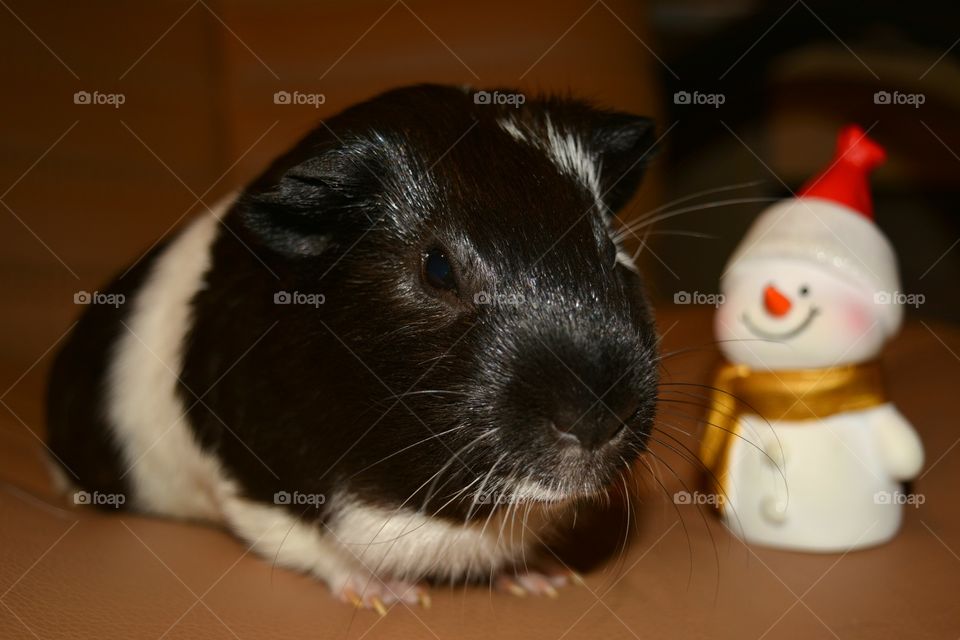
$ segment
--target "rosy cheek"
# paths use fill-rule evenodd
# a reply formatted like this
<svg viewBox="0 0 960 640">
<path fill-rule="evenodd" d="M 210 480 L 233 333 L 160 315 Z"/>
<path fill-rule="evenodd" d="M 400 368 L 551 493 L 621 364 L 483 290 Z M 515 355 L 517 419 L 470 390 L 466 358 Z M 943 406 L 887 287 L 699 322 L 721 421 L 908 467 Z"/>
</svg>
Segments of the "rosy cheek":
<svg viewBox="0 0 960 640">
<path fill-rule="evenodd" d="M 858 336 L 862 335 L 869 330 L 873 322 L 871 315 L 868 310 L 861 305 L 852 304 L 845 306 L 842 310 L 842 322 L 851 335 Z"/>
</svg>

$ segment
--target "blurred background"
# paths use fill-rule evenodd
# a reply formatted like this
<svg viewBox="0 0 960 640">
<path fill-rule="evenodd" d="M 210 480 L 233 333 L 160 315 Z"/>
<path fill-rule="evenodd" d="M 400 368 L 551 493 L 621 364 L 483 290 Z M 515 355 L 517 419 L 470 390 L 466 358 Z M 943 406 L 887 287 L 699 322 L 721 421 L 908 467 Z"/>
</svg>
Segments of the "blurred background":
<svg viewBox="0 0 960 640">
<path fill-rule="evenodd" d="M 899 2 L 874 2 L 860 7 L 826 2 L 556 0 L 521 2 L 451 3 L 432 0 L 358 0 L 350 2 L 195 1 L 54 3 L 5 0 L 0 8 L 0 65 L 5 82 L 0 161 L 0 229 L 5 312 L 0 317 L 2 360 L 12 373 L 10 382 L 50 347 L 82 310 L 72 302 L 77 291 L 94 291 L 184 221 L 244 183 L 320 119 L 389 87 L 423 81 L 491 86 L 518 86 L 524 91 L 569 91 L 611 107 L 655 116 L 659 124 L 661 150 L 640 193 L 622 217 L 628 220 L 660 206 L 665 211 L 691 209 L 654 227 L 640 256 L 658 303 L 670 306 L 677 291 L 713 292 L 727 255 L 767 199 L 786 196 L 829 160 L 837 127 L 857 120 L 889 150 L 890 161 L 874 175 L 877 220 L 893 239 L 901 258 L 905 292 L 924 294 L 925 303 L 909 314 L 960 320 L 952 286 L 960 274 L 960 228 L 955 207 L 960 169 L 960 69 L 953 5 L 908 10 Z M 274 99 L 278 91 L 301 96 L 300 105 Z M 730 187 L 668 206 L 699 192 Z M 42 376 L 29 376 L 28 386 L 42 384 Z"/>
</svg>

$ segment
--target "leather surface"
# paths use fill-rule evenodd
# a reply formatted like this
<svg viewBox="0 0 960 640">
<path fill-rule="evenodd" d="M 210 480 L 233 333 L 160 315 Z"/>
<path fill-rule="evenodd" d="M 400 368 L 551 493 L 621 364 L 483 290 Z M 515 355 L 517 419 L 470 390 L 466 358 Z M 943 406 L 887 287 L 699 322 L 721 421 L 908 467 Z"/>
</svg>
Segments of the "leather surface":
<svg viewBox="0 0 960 640">
<path fill-rule="evenodd" d="M 374 612 L 357 612 L 333 600 L 323 585 L 247 554 L 241 542 L 214 528 L 120 514 L 104 514 L 88 508 L 53 508 L 21 491 L 50 496 L 41 444 L 9 413 L 2 415 L 0 462 L 4 484 L 0 497 L 0 638 L 164 637 L 169 638 L 486 638 L 759 638 L 950 638 L 960 631 L 956 594 L 960 583 L 960 522 L 953 493 L 960 482 L 954 400 L 960 371 L 960 329 L 910 322 L 883 357 L 893 399 L 923 437 L 928 459 L 926 470 L 913 488 L 926 500 L 919 508 L 908 507 L 902 533 L 887 546 L 841 555 L 809 555 L 746 547 L 726 533 L 709 512 L 685 504 L 675 508 L 642 465 L 637 469 L 632 519 L 637 531 L 628 549 L 586 573 L 586 587 L 566 586 L 556 600 L 489 593 L 485 588 L 434 588 L 431 610 L 395 608 L 382 620 Z M 660 313 L 665 353 L 684 351 L 665 360 L 665 381 L 704 382 L 716 358 L 713 348 L 691 349 L 711 342 L 709 311 L 669 309 Z M 677 479 L 660 464 L 660 476 L 669 496 L 694 480 L 695 469 L 655 443 L 652 450 L 678 473 Z M 16 386 L 21 399 L 39 396 L 44 361 Z M 690 408 L 691 420 L 662 412 L 662 428 L 695 429 L 699 408 Z M 600 544 L 584 526 L 585 546 Z M 20 417 L 30 425 L 40 418 L 31 410 Z M 694 439 L 670 430 L 691 446 Z"/>
</svg>

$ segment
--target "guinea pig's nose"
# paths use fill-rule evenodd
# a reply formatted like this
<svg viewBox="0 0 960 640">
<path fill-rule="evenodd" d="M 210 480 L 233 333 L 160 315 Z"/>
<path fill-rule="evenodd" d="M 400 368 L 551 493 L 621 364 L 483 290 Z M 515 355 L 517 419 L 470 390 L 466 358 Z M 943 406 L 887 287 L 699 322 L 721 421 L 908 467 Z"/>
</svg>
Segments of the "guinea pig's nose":
<svg viewBox="0 0 960 640">
<path fill-rule="evenodd" d="M 767 312 L 771 315 L 776 317 L 780 317 L 788 313 L 792 306 L 790 299 L 782 293 L 773 285 L 768 285 L 764 290 L 764 305 Z"/>
<path fill-rule="evenodd" d="M 591 415 L 582 415 L 578 416 L 567 412 L 559 412 L 551 423 L 552 428 L 561 440 L 577 444 L 587 450 L 595 450 L 613 439 L 626 425 L 625 420 L 610 411 L 603 409 L 603 414 L 598 418 Z"/>
</svg>

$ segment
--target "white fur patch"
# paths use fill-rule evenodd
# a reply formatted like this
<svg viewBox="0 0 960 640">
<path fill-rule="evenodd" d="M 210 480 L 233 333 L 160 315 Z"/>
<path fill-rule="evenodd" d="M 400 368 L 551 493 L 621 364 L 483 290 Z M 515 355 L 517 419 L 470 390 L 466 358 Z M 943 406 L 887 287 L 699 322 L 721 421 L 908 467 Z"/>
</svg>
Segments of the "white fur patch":
<svg viewBox="0 0 960 640">
<path fill-rule="evenodd" d="M 416 580 L 426 576 L 447 577 L 453 579 L 468 577 L 488 577 L 503 567 L 520 560 L 529 549 L 539 544 L 552 519 L 545 516 L 541 505 L 516 505 L 515 516 L 505 520 L 507 505 L 486 524 L 482 520 L 466 526 L 406 508 L 400 510 L 348 502 L 338 513 L 330 528 L 338 543 L 348 550 L 366 570 L 376 574 Z"/>
<path fill-rule="evenodd" d="M 335 591 L 341 590 L 350 579 L 362 572 L 360 564 L 337 543 L 335 539 L 318 524 L 298 518 L 282 507 L 234 497 L 226 500 L 223 505 L 224 518 L 234 533 L 248 542 L 256 553 L 279 565 L 308 573 L 324 581 Z"/>
<path fill-rule="evenodd" d="M 519 142 L 530 144 L 543 150 L 560 171 L 582 184 L 592 195 L 599 210 L 604 213 L 606 209 L 601 197 L 598 160 L 586 147 L 582 139 L 573 133 L 560 131 L 554 125 L 548 114 L 544 124 L 546 134 L 531 130 L 527 125 L 510 117 L 504 117 L 497 120 L 498 126 Z"/>
<path fill-rule="evenodd" d="M 204 276 L 210 265 L 210 250 L 220 228 L 216 215 L 208 214 L 192 222 L 158 257 L 142 287 L 132 299 L 133 309 L 115 346 L 108 376 L 107 413 L 128 470 L 127 475 L 133 489 L 132 504 L 145 511 L 181 518 L 219 520 L 219 495 L 224 489 L 224 477 L 216 460 L 201 451 L 186 423 L 185 413 L 187 409 L 178 392 L 178 376 L 182 368 L 184 340 L 192 321 L 189 302 L 204 285 Z"/>
<path fill-rule="evenodd" d="M 617 262 L 632 271 L 637 272 L 639 271 L 632 257 L 627 253 L 623 247 L 615 242 L 617 249 L 616 258 Z"/>
<path fill-rule="evenodd" d="M 601 168 L 599 161 L 594 154 L 590 153 L 579 136 L 566 132 L 562 132 L 557 129 L 548 115 L 545 122 L 546 138 L 537 138 L 525 129 L 523 124 L 510 117 L 501 118 L 496 121 L 501 128 L 519 142 L 531 144 L 544 150 L 553 162 L 562 172 L 583 184 L 592 195 L 597 208 L 603 215 L 611 239 L 615 236 L 606 216 L 610 213 L 602 197 L 602 191 L 599 176 Z M 615 242 L 617 253 L 617 262 L 634 272 L 639 271 L 631 257 L 620 244 Z"/>
<path fill-rule="evenodd" d="M 507 519 L 498 514 L 487 525 L 475 522 L 465 526 L 411 510 L 370 506 L 348 498 L 333 506 L 328 525 L 296 517 L 282 507 L 232 497 L 224 502 L 224 519 L 238 536 L 248 541 L 255 552 L 279 565 L 306 572 L 324 581 L 337 594 L 350 584 L 364 586 L 372 575 L 384 580 L 400 579 L 415 582 L 427 576 L 452 579 L 487 578 L 508 565 L 522 563 L 528 550 L 540 544 L 554 519 L 538 507 L 517 506 L 514 517 Z"/>
<path fill-rule="evenodd" d="M 604 214 L 608 211 L 602 199 L 600 186 L 598 160 L 585 146 L 581 138 L 568 132 L 561 132 L 553 124 L 548 114 L 546 120 L 547 144 L 546 149 L 554 162 L 563 172 L 580 181 L 590 192 L 593 196 L 598 210 Z"/>
<path fill-rule="evenodd" d="M 527 138 L 516 122 L 510 118 L 501 118 L 497 120 L 498 125 L 512 137 L 519 142 L 527 142 Z"/>
</svg>

